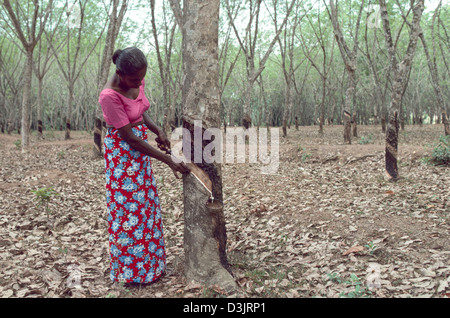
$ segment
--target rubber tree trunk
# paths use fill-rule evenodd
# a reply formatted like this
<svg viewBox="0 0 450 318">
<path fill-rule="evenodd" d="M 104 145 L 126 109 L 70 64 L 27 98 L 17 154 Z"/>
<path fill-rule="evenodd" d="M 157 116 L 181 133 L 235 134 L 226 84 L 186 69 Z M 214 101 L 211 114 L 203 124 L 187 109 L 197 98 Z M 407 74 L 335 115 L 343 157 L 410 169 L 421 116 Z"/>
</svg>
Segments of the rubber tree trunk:
<svg viewBox="0 0 450 318">
<path fill-rule="evenodd" d="M 183 139 L 183 152 L 190 148 L 192 161 L 207 174 L 212 183 L 212 193 L 214 201 L 209 200 L 211 195 L 199 181 L 191 174 L 183 177 L 184 195 L 184 215 L 185 227 L 184 232 L 185 274 L 187 280 L 210 286 L 216 285 L 226 290 L 231 290 L 235 288 L 236 284 L 229 270 L 226 254 L 226 234 L 222 195 L 222 175 L 220 163 L 206 161 L 204 156 L 195 156 L 195 152 L 202 154 L 205 146 L 202 136 L 205 130 L 212 128 L 220 128 L 220 100 L 218 46 L 219 7 L 221 1 L 185 0 L 183 6 L 183 63 L 184 79 L 182 92 L 183 112 L 183 127 L 188 130 L 193 138 L 189 140 Z M 222 141 L 220 134 L 215 137 L 215 141 Z M 201 127 L 195 124 L 201 122 Z"/>
<path fill-rule="evenodd" d="M 71 118 L 72 114 L 73 96 L 73 85 L 74 84 L 70 83 L 68 89 L 67 111 L 66 114 L 66 125 L 65 136 L 65 140 L 67 140 L 71 139 Z"/>
<path fill-rule="evenodd" d="M 445 111 L 443 111 L 442 114 L 442 122 L 444 126 L 444 130 L 445 136 L 449 136 L 450 134 L 450 124 Z"/>
<path fill-rule="evenodd" d="M 94 126 L 94 140 L 93 151 L 94 157 L 101 158 L 101 157 L 103 153 L 102 148 L 102 144 L 103 136 L 102 134 L 103 126 L 102 124 L 103 122 L 101 118 L 102 114 L 99 114 L 98 108 L 97 106 L 96 112 Z"/>
<path fill-rule="evenodd" d="M 287 127 L 291 110 L 292 107 L 291 102 L 290 82 L 286 82 L 285 96 L 285 107 L 283 117 L 283 137 L 287 137 Z"/>
<path fill-rule="evenodd" d="M 43 137 L 43 123 L 42 119 L 43 115 L 42 98 L 42 89 L 43 83 L 41 79 L 38 79 L 38 83 L 37 102 L 37 107 L 38 131 L 38 138 L 42 139 Z"/>
<path fill-rule="evenodd" d="M 26 153 L 28 151 L 30 136 L 30 118 L 31 110 L 30 99 L 31 89 L 32 75 L 33 55 L 33 51 L 30 49 L 26 51 L 26 59 L 25 74 L 24 79 L 25 83 L 23 87 L 22 106 L 21 134 L 22 140 L 22 153 Z"/>
<path fill-rule="evenodd" d="M 344 143 L 349 144 L 351 144 L 351 113 L 346 110 L 344 110 L 343 120 L 344 122 Z"/>
<path fill-rule="evenodd" d="M 356 113 L 353 113 L 352 127 L 352 131 L 353 137 L 358 137 L 357 130 L 357 117 Z"/>
<path fill-rule="evenodd" d="M 242 126 L 246 129 L 250 128 L 252 125 L 252 120 L 251 113 L 252 115 L 251 106 L 251 102 L 253 86 L 253 81 L 249 79 L 246 85 L 246 89 L 244 95 L 245 96 L 244 111 L 242 118 Z"/>
<path fill-rule="evenodd" d="M 420 31 L 420 22 L 422 14 L 424 10 L 424 0 L 418 0 L 413 7 L 413 16 L 408 47 L 404 59 L 399 63 L 395 63 L 393 69 L 393 79 L 391 99 L 387 124 L 385 151 L 385 159 L 386 173 L 388 178 L 393 181 L 398 180 L 399 175 L 397 159 L 398 155 L 398 137 L 400 114 L 400 108 L 402 104 L 402 97 L 408 83 L 408 75 L 411 69 L 413 59 L 416 49 Z M 391 58 L 395 58 L 396 52 L 393 43 L 390 28 L 386 4 L 384 0 L 380 0 L 381 16 L 385 33 L 385 37 L 389 53 Z"/>
<path fill-rule="evenodd" d="M 124 16 L 127 10 L 128 0 L 121 0 L 121 4 L 119 0 L 110 1 L 112 5 L 112 10 L 109 18 L 109 22 L 105 45 L 103 52 L 100 70 L 99 81 L 97 89 L 98 96 L 108 79 L 111 64 L 111 60 L 115 49 L 115 42 L 121 27 Z M 95 111 L 94 128 L 94 137 L 93 154 L 95 158 L 103 158 L 102 142 L 104 138 L 105 131 L 103 128 L 103 114 L 100 106 L 97 102 L 97 106 Z M 120 11 L 119 8 L 119 3 L 120 5 Z"/>
<path fill-rule="evenodd" d="M 433 53 L 432 57 L 429 51 L 424 34 L 422 31 L 419 35 L 422 42 L 425 54 L 427 58 L 428 65 L 431 77 L 431 82 L 432 82 L 439 108 L 441 109 L 442 115 L 442 122 L 444 126 L 444 131 L 445 135 L 449 135 L 450 133 L 449 125 L 446 119 L 446 104 L 443 95 L 439 80 L 438 71 L 436 63 L 436 59 Z M 435 116 L 431 116 L 432 119 Z M 434 38 L 431 39 L 434 41 Z"/>
</svg>

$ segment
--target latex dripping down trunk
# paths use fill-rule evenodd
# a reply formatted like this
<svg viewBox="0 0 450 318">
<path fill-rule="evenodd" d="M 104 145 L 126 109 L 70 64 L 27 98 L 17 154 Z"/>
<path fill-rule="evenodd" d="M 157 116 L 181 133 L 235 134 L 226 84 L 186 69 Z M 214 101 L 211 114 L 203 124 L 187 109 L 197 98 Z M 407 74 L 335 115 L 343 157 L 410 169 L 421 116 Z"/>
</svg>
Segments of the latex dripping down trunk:
<svg viewBox="0 0 450 318">
<path fill-rule="evenodd" d="M 206 163 L 202 161 L 188 164 L 192 172 L 183 176 L 184 206 L 184 240 L 185 262 L 185 276 L 188 281 L 195 281 L 207 285 L 216 285 L 226 290 L 234 290 L 236 286 L 227 258 L 226 249 L 227 238 L 223 206 L 222 183 L 222 175 L 220 163 Z M 182 126 L 189 130 L 192 135 L 195 127 L 185 121 Z M 194 158 L 194 147 L 191 143 L 191 158 Z"/>
</svg>

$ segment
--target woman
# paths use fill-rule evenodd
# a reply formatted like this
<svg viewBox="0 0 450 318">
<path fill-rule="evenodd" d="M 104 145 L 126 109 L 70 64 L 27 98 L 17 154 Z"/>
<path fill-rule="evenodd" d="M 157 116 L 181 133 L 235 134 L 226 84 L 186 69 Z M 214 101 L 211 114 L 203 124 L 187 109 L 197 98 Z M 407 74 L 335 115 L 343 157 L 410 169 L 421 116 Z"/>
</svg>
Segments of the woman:
<svg viewBox="0 0 450 318">
<path fill-rule="evenodd" d="M 158 136 L 157 141 L 170 150 L 170 143 L 163 131 L 146 114 L 150 104 L 144 93 L 144 79 L 147 68 L 147 62 L 144 53 L 135 47 L 115 51 L 112 59 L 117 71 L 106 84 L 99 97 L 107 129 L 104 141 L 106 181 L 110 253 L 110 277 L 113 281 L 128 283 L 152 283 L 164 275 L 166 268 L 166 261 L 160 204 L 150 158 L 154 158 L 168 165 L 175 172 L 188 173 L 189 171 L 185 164 L 173 162 L 171 156 L 161 152 L 147 143 L 147 128 Z"/>
</svg>

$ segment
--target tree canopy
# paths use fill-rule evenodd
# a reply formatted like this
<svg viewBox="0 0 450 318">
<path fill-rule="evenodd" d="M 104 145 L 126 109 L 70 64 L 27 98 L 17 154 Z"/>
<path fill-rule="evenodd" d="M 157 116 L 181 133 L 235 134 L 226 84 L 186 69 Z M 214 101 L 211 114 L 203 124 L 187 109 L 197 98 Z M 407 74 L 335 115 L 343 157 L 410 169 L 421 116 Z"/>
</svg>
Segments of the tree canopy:
<svg viewBox="0 0 450 318">
<path fill-rule="evenodd" d="M 219 45 L 221 101 L 221 117 L 224 125 L 240 125 L 243 114 L 247 111 L 253 126 L 267 126 L 293 125 L 296 119 L 300 125 L 342 124 L 349 77 L 334 31 L 330 5 L 334 1 L 288 0 L 243 1 L 223 0 L 220 7 Z M 10 5 L 24 34 L 19 33 L 4 0 L 0 9 L 0 123 L 4 129 L 20 129 L 21 119 L 20 104 L 22 100 L 26 51 L 21 43 L 23 39 L 32 40 L 31 31 L 41 35 L 36 41 L 33 53 L 33 74 L 29 100 L 31 112 L 29 121 L 31 129 L 37 129 L 39 116 L 45 129 L 60 129 L 69 117 L 72 130 L 92 130 L 98 105 L 98 92 L 95 88 L 101 83 L 102 58 L 107 38 L 107 29 L 111 22 L 112 1 L 60 0 L 12 1 Z M 169 1 L 156 1 L 153 23 L 150 1 L 125 1 L 126 13 L 114 44 L 114 49 L 137 46 L 147 54 L 149 62 L 146 90 L 152 105 L 150 111 L 156 122 L 163 124 L 164 114 L 173 127 L 180 125 L 182 67 L 181 43 L 182 35 Z M 357 123 L 377 123 L 387 115 L 392 85 L 390 54 L 385 42 L 378 1 L 364 1 L 346 0 L 337 2 L 335 10 L 342 37 L 351 49 L 357 39 L 353 100 L 348 111 L 356 114 Z M 428 48 L 428 57 L 420 40 L 408 75 L 408 84 L 403 95 L 400 119 L 402 123 L 435 123 L 441 120 L 441 113 L 433 85 L 439 84 L 444 102 L 449 100 L 449 2 L 427 0 L 420 25 Z M 407 49 L 413 12 L 409 2 L 387 1 L 387 7 L 396 57 L 402 57 Z M 437 73 L 433 83 L 428 61 L 435 61 Z M 356 32 L 360 8 L 361 12 L 359 32 Z M 48 18 L 44 25 L 44 18 L 48 11 Z M 110 66 L 109 74 L 115 70 Z M 44 9 L 50 4 L 51 10 Z"/>
</svg>

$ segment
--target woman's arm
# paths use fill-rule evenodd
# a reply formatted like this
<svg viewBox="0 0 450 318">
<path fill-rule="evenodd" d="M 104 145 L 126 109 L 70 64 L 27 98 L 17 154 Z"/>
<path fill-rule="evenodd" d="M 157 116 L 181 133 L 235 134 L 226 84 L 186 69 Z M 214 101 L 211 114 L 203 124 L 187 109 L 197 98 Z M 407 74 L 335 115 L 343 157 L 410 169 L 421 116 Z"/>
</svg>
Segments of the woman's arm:
<svg viewBox="0 0 450 318">
<path fill-rule="evenodd" d="M 121 137 L 134 149 L 139 151 L 168 165 L 174 172 L 189 173 L 190 171 L 188 167 L 182 162 L 181 163 L 177 163 L 173 161 L 171 156 L 163 153 L 153 147 L 145 141 L 137 136 L 133 133 L 131 128 L 131 124 L 130 124 L 118 129 Z"/>
<path fill-rule="evenodd" d="M 156 141 L 170 151 L 171 147 L 170 141 L 167 137 L 163 130 L 154 123 L 147 113 L 144 113 L 143 116 L 144 122 L 145 124 L 148 128 L 150 130 L 157 135 L 157 139 Z"/>
<path fill-rule="evenodd" d="M 147 113 L 144 113 L 143 116 L 144 122 L 148 129 L 158 136 L 159 136 L 160 133 L 164 131 L 163 130 L 155 124 L 151 118 L 149 117 Z"/>
</svg>

